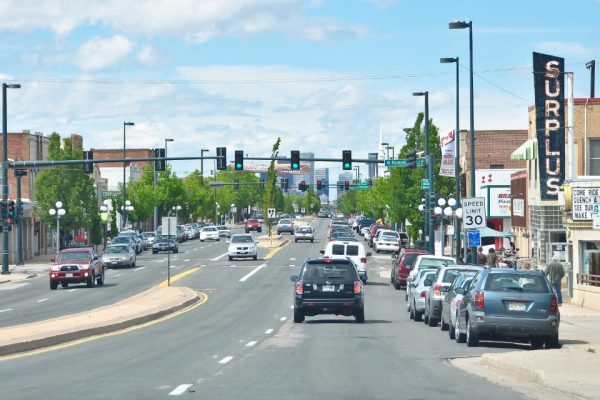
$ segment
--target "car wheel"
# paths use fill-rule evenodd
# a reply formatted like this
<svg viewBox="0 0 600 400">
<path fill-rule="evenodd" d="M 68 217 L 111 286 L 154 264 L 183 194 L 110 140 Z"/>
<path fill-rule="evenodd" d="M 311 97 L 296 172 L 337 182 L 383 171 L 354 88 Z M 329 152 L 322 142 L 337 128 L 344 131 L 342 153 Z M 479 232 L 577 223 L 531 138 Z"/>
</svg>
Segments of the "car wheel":
<svg viewBox="0 0 600 400">
<path fill-rule="evenodd" d="M 228 257 L 230 262 L 231 261 L 233 260 L 233 257 L 231 256 Z"/>
<path fill-rule="evenodd" d="M 395 279 L 393 286 L 394 284 L 394 287 L 396 290 L 400 290 L 401 288 L 401 287 L 400 283 L 396 280 Z"/>
<path fill-rule="evenodd" d="M 468 347 L 476 347 L 478 344 L 478 339 L 477 335 L 473 330 L 470 321 L 467 315 L 466 328 L 466 342 Z"/>
<path fill-rule="evenodd" d="M 457 314 L 455 321 L 456 321 L 455 330 L 455 339 L 456 343 L 464 343 L 466 340 L 466 334 L 460 332 L 459 326 L 458 311 Z"/>
<path fill-rule="evenodd" d="M 412 306 L 413 305 L 409 305 L 409 319 L 414 320 L 415 318 L 415 312 Z"/>
<path fill-rule="evenodd" d="M 95 278 L 96 280 L 95 274 L 96 273 L 92 272 L 92 275 L 88 278 L 86 283 L 88 288 L 93 288 L 95 285 Z"/>
<path fill-rule="evenodd" d="M 430 327 L 436 327 L 438 322 L 437 319 L 433 318 L 432 316 L 428 316 L 427 326 L 428 325 Z"/>
<path fill-rule="evenodd" d="M 101 275 L 97 278 L 96 282 L 98 286 L 103 286 L 105 282 L 105 272 L 103 268 Z"/>
<path fill-rule="evenodd" d="M 153 249 L 152 254 L 157 254 L 157 251 L 154 251 Z"/>
<path fill-rule="evenodd" d="M 220 238 L 217 238 L 216 241 L 220 241 Z"/>
<path fill-rule="evenodd" d="M 260 233 L 262 232 L 262 229 L 260 229 L 256 230 Z"/>
<path fill-rule="evenodd" d="M 247 228 L 245 231 L 246 234 L 250 232 L 249 231 Z"/>
<path fill-rule="evenodd" d="M 64 288 L 67 288 L 68 286 L 68 282 L 61 282 L 61 286 Z"/>
<path fill-rule="evenodd" d="M 52 290 L 56 290 L 58 286 L 58 282 L 56 281 L 49 280 L 51 281 L 49 281 L 50 285 L 50 289 Z"/>
<path fill-rule="evenodd" d="M 311 243 L 314 243 L 314 239 L 311 239 Z"/>
<path fill-rule="evenodd" d="M 558 333 L 556 335 L 550 336 L 546 338 L 545 337 L 544 345 L 546 349 L 551 349 L 560 348 L 559 338 Z"/>
<path fill-rule="evenodd" d="M 455 336 L 456 332 L 454 325 L 453 326 L 452 321 L 450 321 L 448 332 L 450 341 L 451 340 L 455 340 Z"/>
<path fill-rule="evenodd" d="M 429 322 L 429 316 L 427 312 L 427 305 L 426 303 L 425 308 L 423 314 L 423 321 L 427 326 Z"/>
<path fill-rule="evenodd" d="M 364 304 L 362 307 L 355 312 L 355 321 L 358 323 L 364 323 L 365 319 L 364 308 Z"/>
<path fill-rule="evenodd" d="M 540 337 L 536 337 L 530 339 L 531 348 L 535 350 L 540 349 L 544 347 L 544 339 Z"/>
<path fill-rule="evenodd" d="M 201 242 L 204 242 L 204 239 L 200 239 Z"/>
<path fill-rule="evenodd" d="M 299 242 L 297 241 L 299 240 L 295 239 L 295 243 Z"/>
<path fill-rule="evenodd" d="M 305 320 L 305 316 L 303 311 L 299 309 L 295 308 L 294 309 L 294 323 L 301 323 Z"/>
<path fill-rule="evenodd" d="M 133 266 L 135 269 L 136 265 L 136 258 L 134 258 L 133 263 L 132 267 Z"/>
<path fill-rule="evenodd" d="M 256 262 L 257 258 L 257 255 L 254 255 L 253 257 L 253 261 L 254 259 Z"/>
<path fill-rule="evenodd" d="M 440 328 L 442 331 L 446 331 L 449 330 L 449 324 L 445 323 L 445 322 L 442 316 L 440 320 Z"/>
</svg>

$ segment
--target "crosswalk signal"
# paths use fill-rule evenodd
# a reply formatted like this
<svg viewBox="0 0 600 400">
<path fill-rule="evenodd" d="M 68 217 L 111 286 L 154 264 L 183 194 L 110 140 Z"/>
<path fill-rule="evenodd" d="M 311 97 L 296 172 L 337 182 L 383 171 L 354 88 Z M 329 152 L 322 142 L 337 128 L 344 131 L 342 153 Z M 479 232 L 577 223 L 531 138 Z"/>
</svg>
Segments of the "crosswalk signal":
<svg viewBox="0 0 600 400">
<path fill-rule="evenodd" d="M 217 166 L 217 170 L 226 170 L 226 161 L 227 163 L 226 156 L 226 147 L 217 147 L 216 149 L 217 161 L 216 159 Z"/>
<path fill-rule="evenodd" d="M 240 171 L 244 170 L 244 154 L 242 150 L 236 150 L 235 153 L 235 161 L 234 168 L 236 171 Z"/>
<path fill-rule="evenodd" d="M 406 160 L 406 167 L 409 168 L 416 168 L 416 152 L 414 151 L 410 151 L 412 152 L 407 153 Z"/>
<path fill-rule="evenodd" d="M 163 148 L 155 148 L 154 151 L 154 156 L 156 160 L 154 162 L 154 170 L 158 172 L 165 171 L 165 167 L 166 163 L 164 159 L 165 155 L 165 149 Z"/>
<path fill-rule="evenodd" d="M 352 154 L 351 150 L 343 150 L 342 158 L 343 164 L 343 170 L 351 170 L 352 168 Z"/>
<path fill-rule="evenodd" d="M 93 164 L 88 162 L 84 162 L 83 166 L 84 172 L 85 173 L 89 174 L 93 173 Z M 91 151 L 83 151 L 83 159 L 86 160 L 93 160 L 93 151 L 89 150 Z"/>
<path fill-rule="evenodd" d="M 301 181 L 299 185 L 299 190 L 302 191 L 306 191 L 307 188 L 306 183 L 305 181 Z"/>
<path fill-rule="evenodd" d="M 322 190 L 322 182 L 321 180 L 317 180 L 317 190 Z"/>
<path fill-rule="evenodd" d="M 291 153 L 291 170 L 299 170 L 300 168 L 300 152 L 296 150 L 292 150 Z"/>
<path fill-rule="evenodd" d="M 347 192 L 348 189 L 349 191 L 350 183 L 349 181 L 345 181 L 344 184 L 344 188 Z"/>
</svg>

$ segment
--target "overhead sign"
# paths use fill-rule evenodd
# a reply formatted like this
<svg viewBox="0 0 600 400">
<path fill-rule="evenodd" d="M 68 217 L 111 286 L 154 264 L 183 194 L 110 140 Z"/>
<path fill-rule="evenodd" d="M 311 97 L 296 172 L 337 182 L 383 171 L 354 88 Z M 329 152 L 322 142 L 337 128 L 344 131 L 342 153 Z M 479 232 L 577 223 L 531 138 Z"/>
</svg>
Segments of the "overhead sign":
<svg viewBox="0 0 600 400">
<path fill-rule="evenodd" d="M 485 198 L 481 197 L 474 197 L 470 198 L 462 198 L 463 222 L 463 227 L 465 230 L 474 229 L 487 228 L 486 215 Z"/>
<path fill-rule="evenodd" d="M 533 52 L 533 60 L 536 126 L 538 147 L 538 159 L 540 175 L 540 188 L 541 200 L 557 200 L 560 187 L 563 183 L 565 178 L 565 131 L 564 72 L 564 58 Z"/>
<path fill-rule="evenodd" d="M 421 179 L 421 189 L 428 190 L 430 188 L 429 181 L 428 179 Z"/>
<path fill-rule="evenodd" d="M 476 247 L 481 246 L 481 240 L 480 231 L 478 230 L 467 231 L 467 246 L 472 247 Z"/>
<path fill-rule="evenodd" d="M 572 220 L 591 220 L 593 213 L 595 204 L 600 204 L 600 187 L 591 187 L 583 188 L 580 187 L 576 188 L 572 188 Z"/>
<path fill-rule="evenodd" d="M 401 167 L 405 168 L 407 165 L 407 160 L 405 159 L 385 159 L 383 164 L 387 167 Z M 426 159 L 424 158 L 418 158 L 416 161 L 416 165 L 417 167 L 421 167 L 426 166 Z"/>
<path fill-rule="evenodd" d="M 274 208 L 268 208 L 267 212 L 268 210 L 267 217 L 271 219 L 276 217 L 276 209 Z"/>
</svg>

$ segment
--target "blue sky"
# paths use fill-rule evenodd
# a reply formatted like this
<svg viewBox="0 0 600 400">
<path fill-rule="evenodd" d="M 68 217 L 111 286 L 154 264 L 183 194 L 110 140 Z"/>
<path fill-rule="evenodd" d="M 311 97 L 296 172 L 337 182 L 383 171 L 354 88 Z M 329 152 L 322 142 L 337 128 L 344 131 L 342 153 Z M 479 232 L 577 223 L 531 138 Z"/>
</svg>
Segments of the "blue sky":
<svg viewBox="0 0 600 400">
<path fill-rule="evenodd" d="M 381 123 L 385 139 L 398 149 L 403 142 L 402 128 L 409 127 L 423 107 L 422 99 L 411 96 L 413 91 L 430 91 L 430 115 L 443 132 L 454 128 L 455 66 L 439 63 L 439 57 L 461 57 L 461 127 L 468 127 L 468 30 L 448 30 L 448 21 L 473 20 L 476 129 L 523 129 L 527 127 L 527 106 L 533 103 L 532 51 L 564 56 L 567 70 L 575 72 L 575 97 L 589 96 L 589 74 L 584 63 L 598 56 L 600 1 L 582 0 L 576 2 L 507 0 L 500 2 L 469 0 L 440 1 L 378 0 L 168 0 L 157 1 L 109 0 L 57 0 L 42 2 L 30 0 L 3 0 L 0 6 L 2 40 L 0 44 L 0 76 L 4 81 L 22 83 L 22 89 L 9 91 L 9 131 L 27 130 L 66 135 L 75 132 L 84 136 L 84 147 L 109 148 L 122 146 L 122 122 L 134 121 L 136 126 L 128 130 L 128 147 L 162 147 L 166 137 L 176 139 L 169 146 L 169 155 L 186 156 L 199 155 L 200 149 L 227 146 L 230 157 L 237 148 L 253 156 L 268 156 L 277 135 L 282 137 L 282 155 L 295 148 L 322 157 L 341 157 L 341 149 L 352 149 L 354 157 L 364 158 L 376 149 Z M 200 167 L 198 162 L 176 162 L 175 168 L 179 175 Z M 336 175 L 340 166 L 322 164 L 330 167 Z"/>
</svg>

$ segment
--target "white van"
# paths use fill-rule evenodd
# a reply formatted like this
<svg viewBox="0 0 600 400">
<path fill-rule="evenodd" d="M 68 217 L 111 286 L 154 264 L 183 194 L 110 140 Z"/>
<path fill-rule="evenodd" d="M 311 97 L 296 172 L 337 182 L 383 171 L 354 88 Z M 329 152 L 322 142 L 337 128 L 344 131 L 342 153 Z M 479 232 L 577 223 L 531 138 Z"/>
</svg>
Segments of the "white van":
<svg viewBox="0 0 600 400">
<path fill-rule="evenodd" d="M 371 255 L 371 252 L 367 253 L 363 244 L 358 242 L 350 241 L 330 241 L 324 250 L 320 250 L 324 258 L 349 258 L 355 264 L 360 277 L 363 282 L 366 283 L 368 278 L 367 275 L 367 257 Z"/>
</svg>

